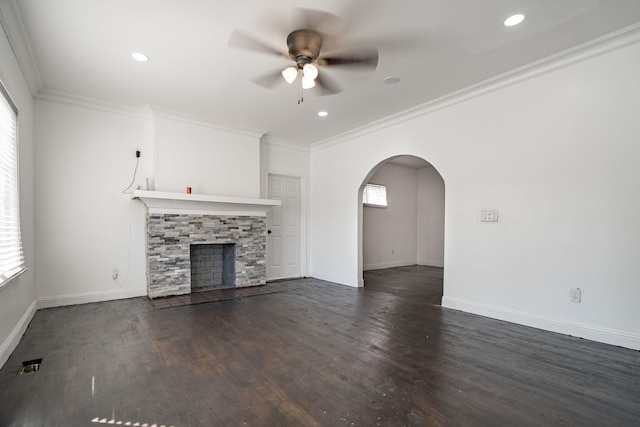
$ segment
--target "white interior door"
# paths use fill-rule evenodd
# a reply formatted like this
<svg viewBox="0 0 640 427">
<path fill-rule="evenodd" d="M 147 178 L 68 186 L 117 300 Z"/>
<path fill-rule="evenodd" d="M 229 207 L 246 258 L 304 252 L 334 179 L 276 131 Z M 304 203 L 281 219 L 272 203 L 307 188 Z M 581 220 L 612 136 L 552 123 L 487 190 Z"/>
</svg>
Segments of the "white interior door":
<svg viewBox="0 0 640 427">
<path fill-rule="evenodd" d="M 300 235 L 301 199 L 300 178 L 276 175 L 269 175 L 268 198 L 282 201 L 281 206 L 274 206 L 267 215 L 267 226 L 269 231 L 267 237 L 267 279 L 272 280 L 276 279 L 301 277 L 300 250 Z"/>
</svg>

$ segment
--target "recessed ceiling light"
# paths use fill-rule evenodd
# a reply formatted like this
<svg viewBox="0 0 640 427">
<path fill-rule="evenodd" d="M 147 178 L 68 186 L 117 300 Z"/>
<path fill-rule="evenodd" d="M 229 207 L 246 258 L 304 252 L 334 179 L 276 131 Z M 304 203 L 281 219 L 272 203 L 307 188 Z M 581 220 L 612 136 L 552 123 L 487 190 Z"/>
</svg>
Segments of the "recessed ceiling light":
<svg viewBox="0 0 640 427">
<path fill-rule="evenodd" d="M 135 60 L 141 62 L 145 62 L 149 60 L 148 56 L 142 53 L 138 52 L 133 52 L 132 54 L 131 52 L 131 57 Z"/>
<path fill-rule="evenodd" d="M 503 24 L 508 27 L 517 25 L 521 23 L 524 19 L 526 17 L 522 14 L 514 14 L 506 19 Z"/>
<path fill-rule="evenodd" d="M 330 114 L 326 111 L 320 111 L 319 113 L 318 111 L 318 116 L 323 117 L 329 116 L 327 115 Z"/>
<path fill-rule="evenodd" d="M 400 82 L 400 77 L 390 76 L 384 79 L 383 82 L 388 85 L 392 85 L 396 84 Z"/>
</svg>

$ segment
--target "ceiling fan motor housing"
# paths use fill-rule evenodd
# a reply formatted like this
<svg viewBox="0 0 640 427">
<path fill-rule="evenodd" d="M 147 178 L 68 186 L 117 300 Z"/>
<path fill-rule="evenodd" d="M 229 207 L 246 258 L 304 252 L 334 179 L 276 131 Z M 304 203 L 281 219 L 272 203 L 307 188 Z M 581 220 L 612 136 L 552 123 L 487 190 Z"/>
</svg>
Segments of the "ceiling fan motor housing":
<svg viewBox="0 0 640 427">
<path fill-rule="evenodd" d="M 322 38 L 319 33 L 313 30 L 301 29 L 290 33 L 287 38 L 287 43 L 289 51 L 289 55 L 297 64 L 298 68 L 302 68 L 306 64 L 315 62 L 318 59 L 322 45 Z"/>
</svg>

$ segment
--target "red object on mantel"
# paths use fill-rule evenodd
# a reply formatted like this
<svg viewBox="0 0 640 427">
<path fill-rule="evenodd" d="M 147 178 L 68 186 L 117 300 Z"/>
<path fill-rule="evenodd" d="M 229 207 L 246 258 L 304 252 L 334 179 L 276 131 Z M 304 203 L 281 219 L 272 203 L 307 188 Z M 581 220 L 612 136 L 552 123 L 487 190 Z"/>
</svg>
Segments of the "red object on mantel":
<svg viewBox="0 0 640 427">
<path fill-rule="evenodd" d="M 186 192 L 187 194 L 191 194 L 191 187 L 189 186 L 187 187 L 186 188 Z"/>
</svg>

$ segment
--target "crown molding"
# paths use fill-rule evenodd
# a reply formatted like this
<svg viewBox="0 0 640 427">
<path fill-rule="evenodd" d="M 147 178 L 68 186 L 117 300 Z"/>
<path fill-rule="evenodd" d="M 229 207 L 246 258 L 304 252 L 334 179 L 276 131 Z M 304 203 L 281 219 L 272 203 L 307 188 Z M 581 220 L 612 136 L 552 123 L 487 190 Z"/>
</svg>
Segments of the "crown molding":
<svg viewBox="0 0 640 427">
<path fill-rule="evenodd" d="M 237 127 L 231 126 L 214 120 L 207 117 L 189 114 L 152 105 L 148 105 L 148 107 L 156 117 L 164 118 L 201 126 L 223 131 L 257 138 L 261 138 L 266 132 L 254 129 Z"/>
<path fill-rule="evenodd" d="M 8 1 L 0 1 L 0 24 L 2 27 L 31 94 L 34 98 L 42 90 L 43 86 L 42 82 L 30 44 L 27 37 L 23 21 L 17 5 L 17 0 L 12 0 Z"/>
<path fill-rule="evenodd" d="M 81 96 L 65 92 L 47 91 L 42 91 L 36 96 L 36 100 L 70 105 L 105 112 L 124 115 L 139 118 L 147 118 L 149 115 L 147 108 L 129 106 L 121 104 L 113 103 L 93 98 Z"/>
<path fill-rule="evenodd" d="M 338 135 L 309 145 L 311 152 L 322 150 L 358 137 L 366 135 L 434 112 L 510 86 L 604 54 L 636 44 L 640 42 L 640 22 L 555 54 L 509 71 L 434 100 L 410 108 L 382 119 L 364 125 Z"/>
<path fill-rule="evenodd" d="M 143 107 L 136 107 L 114 103 L 97 99 L 64 92 L 46 91 L 42 91 L 36 96 L 36 100 L 64 104 L 90 109 L 111 113 L 124 115 L 137 118 L 148 118 L 152 116 L 156 118 L 164 118 L 211 128 L 227 132 L 239 134 L 256 138 L 260 138 L 264 133 L 259 131 L 230 127 L 204 117 L 192 115 L 152 105 L 146 105 Z"/>
<path fill-rule="evenodd" d="M 284 140 L 272 137 L 268 132 L 263 134 L 260 140 L 261 144 L 269 146 L 279 147 L 282 148 L 301 152 L 306 153 L 310 153 L 310 148 L 306 145 L 300 145 L 291 143 Z"/>
</svg>

